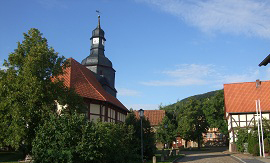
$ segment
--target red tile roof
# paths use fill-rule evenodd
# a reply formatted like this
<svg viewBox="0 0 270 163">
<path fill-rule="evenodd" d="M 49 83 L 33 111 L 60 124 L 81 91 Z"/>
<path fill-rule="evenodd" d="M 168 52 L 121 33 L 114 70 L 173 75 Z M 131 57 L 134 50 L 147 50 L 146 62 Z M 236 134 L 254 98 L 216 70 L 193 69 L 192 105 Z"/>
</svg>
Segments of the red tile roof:
<svg viewBox="0 0 270 163">
<path fill-rule="evenodd" d="M 270 110 L 270 81 L 262 81 L 260 86 L 256 89 L 256 82 L 248 82 L 240 83 L 228 84 L 224 84 L 224 92 L 225 108 L 225 112 L 229 113 L 248 112 L 256 112 L 256 105 L 255 100 L 261 99 L 260 100 L 260 102 L 261 110 L 265 112 Z"/>
<path fill-rule="evenodd" d="M 156 126 L 160 124 L 158 123 L 161 123 L 163 119 L 163 118 L 165 115 L 165 110 L 144 110 L 144 114 L 145 118 L 149 120 L 151 125 L 152 126 Z M 138 116 L 139 118 L 139 114 L 138 111 L 134 111 L 134 112 L 137 118 Z"/>
<path fill-rule="evenodd" d="M 119 107 L 124 110 L 128 112 L 130 111 L 116 98 L 105 91 L 98 81 L 94 75 L 92 71 L 89 70 L 89 69 L 82 65 L 72 58 L 69 58 L 70 62 L 70 67 L 68 67 L 64 70 L 65 74 L 57 77 L 60 79 L 64 79 L 64 83 L 67 87 L 75 89 L 76 92 L 83 97 L 96 100 L 108 102 Z"/>
</svg>

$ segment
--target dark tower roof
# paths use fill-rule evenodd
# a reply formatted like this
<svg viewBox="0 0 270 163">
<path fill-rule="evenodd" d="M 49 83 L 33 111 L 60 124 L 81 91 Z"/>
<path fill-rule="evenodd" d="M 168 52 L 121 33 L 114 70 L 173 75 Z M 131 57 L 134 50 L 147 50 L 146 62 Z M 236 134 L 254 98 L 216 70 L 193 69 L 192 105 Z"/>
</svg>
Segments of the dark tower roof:
<svg viewBox="0 0 270 163">
<path fill-rule="evenodd" d="M 100 22 L 100 16 L 98 16 L 98 24 L 96 28 L 92 31 L 92 35 L 90 39 L 91 45 L 90 51 L 90 55 L 83 59 L 81 64 L 85 66 L 94 73 L 97 79 L 100 83 L 104 89 L 106 91 L 115 97 L 116 97 L 117 90 L 115 88 L 115 70 L 113 69 L 112 62 L 106 57 L 104 53 L 105 49 L 105 40 L 106 42 L 105 36 L 105 32 L 101 29 Z"/>
<path fill-rule="evenodd" d="M 100 21 L 100 16 L 98 16 L 98 24 L 96 28 L 92 31 L 92 37 L 90 38 L 91 42 L 92 42 L 94 38 L 98 38 L 99 39 L 99 43 L 97 44 L 91 44 L 91 46 L 90 55 L 86 58 L 83 60 L 81 64 L 87 66 L 99 65 L 109 67 L 113 68 L 112 67 L 112 62 L 106 57 L 104 53 L 105 49 L 103 43 L 102 45 L 102 40 L 106 41 L 105 36 L 104 37 L 105 33 L 102 28 L 101 30 Z"/>
<path fill-rule="evenodd" d="M 100 16 L 98 16 L 98 24 L 96 28 L 92 31 L 92 37 L 90 38 L 96 37 L 100 37 L 104 39 L 106 38 L 104 36 L 105 32 L 101 29 L 100 22 Z"/>
</svg>

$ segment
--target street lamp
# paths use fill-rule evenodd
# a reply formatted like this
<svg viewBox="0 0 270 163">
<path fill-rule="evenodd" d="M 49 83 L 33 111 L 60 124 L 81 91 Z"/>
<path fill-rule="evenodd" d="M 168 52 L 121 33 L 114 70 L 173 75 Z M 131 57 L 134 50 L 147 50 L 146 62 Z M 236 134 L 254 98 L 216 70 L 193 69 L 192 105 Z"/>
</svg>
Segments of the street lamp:
<svg viewBox="0 0 270 163">
<path fill-rule="evenodd" d="M 142 163 L 144 162 L 143 157 L 143 134 L 142 123 L 142 119 L 144 116 L 144 111 L 145 110 L 141 109 L 140 108 L 139 113 L 141 124 L 141 155 Z"/>
</svg>

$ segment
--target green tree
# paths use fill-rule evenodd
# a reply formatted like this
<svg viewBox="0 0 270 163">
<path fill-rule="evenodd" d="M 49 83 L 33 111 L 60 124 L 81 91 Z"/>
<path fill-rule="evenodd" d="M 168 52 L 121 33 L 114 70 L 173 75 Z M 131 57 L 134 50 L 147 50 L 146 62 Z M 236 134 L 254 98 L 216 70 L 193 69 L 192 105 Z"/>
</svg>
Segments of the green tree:
<svg viewBox="0 0 270 163">
<path fill-rule="evenodd" d="M 156 134 L 157 140 L 163 143 L 163 144 L 168 143 L 169 147 L 170 149 L 171 147 L 171 143 L 176 140 L 177 134 L 177 128 L 174 122 L 173 123 L 173 119 L 169 119 L 169 117 L 167 116 L 165 116 L 160 124 L 157 129 Z"/>
<path fill-rule="evenodd" d="M 209 98 L 204 99 L 203 106 L 203 111 L 209 124 L 211 128 L 218 128 L 220 132 L 224 134 L 228 134 L 228 129 L 226 120 L 224 118 L 224 91 L 222 90 L 220 90 L 216 92 L 214 96 L 212 96 Z"/>
<path fill-rule="evenodd" d="M 187 101 L 184 106 L 180 112 L 178 116 L 178 131 L 181 137 L 182 138 L 187 141 L 197 141 L 198 143 L 198 148 L 200 148 L 201 147 L 202 133 L 204 133 L 208 130 L 209 126 L 209 125 L 204 114 L 202 109 L 202 105 L 201 101 L 197 100 L 193 100 L 191 99 Z"/>
<path fill-rule="evenodd" d="M 150 123 L 148 119 L 143 118 L 142 120 L 143 128 L 143 145 L 144 157 L 148 159 L 152 158 L 152 157 L 154 154 L 156 149 L 155 144 L 155 135 L 151 127 Z M 134 131 L 134 136 L 136 139 L 134 142 L 135 149 L 137 149 L 137 153 L 140 157 L 141 149 L 141 126 L 140 119 L 136 118 L 134 112 L 131 112 L 127 117 L 125 123 L 126 125 L 131 126 L 134 128 L 135 132 Z"/>
<path fill-rule="evenodd" d="M 36 134 L 36 130 L 39 125 L 43 124 L 45 119 L 48 118 L 51 113 L 56 111 L 56 105 L 55 100 L 64 105 L 68 104 L 67 110 L 71 111 L 72 107 L 74 112 L 76 109 L 83 108 L 83 103 L 82 98 L 64 86 L 62 81 L 56 80 L 53 83 L 51 79 L 64 73 L 62 69 L 70 65 L 63 56 L 59 57 L 57 52 L 52 48 L 48 46 L 47 39 L 43 37 L 39 30 L 33 28 L 28 31 L 28 34 L 24 33 L 24 40 L 20 43 L 19 41 L 17 47 L 13 52 L 9 54 L 8 61 L 5 60 L 4 65 L 8 70 L 0 70 L 0 119 L 1 133 L 6 133 L 0 136 L 1 144 L 6 146 L 8 145 L 16 149 L 20 147 L 26 153 L 24 154 L 31 152 L 32 142 Z"/>
<path fill-rule="evenodd" d="M 83 163 L 130 163 L 138 160 L 135 147 L 133 148 L 134 141 L 133 128 L 121 123 L 116 124 L 114 123 L 98 122 L 96 123 L 87 121 L 84 116 L 74 113 L 70 114 L 65 114 L 60 116 L 54 114 L 50 116 L 48 120 L 42 125 L 39 128 L 33 143 L 33 155 L 35 162 L 51 163 L 52 162 Z"/>
</svg>

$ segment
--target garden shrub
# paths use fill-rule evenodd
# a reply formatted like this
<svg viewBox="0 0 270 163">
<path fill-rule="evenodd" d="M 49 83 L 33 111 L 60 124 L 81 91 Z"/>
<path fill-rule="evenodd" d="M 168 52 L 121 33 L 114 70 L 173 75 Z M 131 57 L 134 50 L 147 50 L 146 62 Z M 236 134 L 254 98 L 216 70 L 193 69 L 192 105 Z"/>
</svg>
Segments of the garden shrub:
<svg viewBox="0 0 270 163">
<path fill-rule="evenodd" d="M 33 145 L 32 153 L 35 162 L 50 163 L 58 162 L 73 163 L 85 163 L 83 162 L 92 163 L 125 163 L 134 162 L 139 156 L 134 152 L 138 149 L 134 148 L 134 137 L 133 135 L 134 131 L 132 127 L 128 127 L 124 124 L 119 124 L 103 122 L 98 122 L 96 123 L 87 121 L 85 117 L 74 113 L 73 115 L 66 115 L 64 114 L 60 116 L 56 115 L 52 115 L 38 130 Z"/>
<path fill-rule="evenodd" d="M 258 146 L 256 146 L 256 144 L 258 145 L 258 136 L 256 131 L 252 130 L 248 135 L 248 151 L 249 153 L 254 155 L 255 157 L 257 154 L 259 153 L 257 153 L 259 149 Z M 257 147 L 258 149 L 256 149 Z"/>
<path fill-rule="evenodd" d="M 270 153 L 270 145 L 268 139 L 266 139 L 268 138 L 264 139 L 264 145 L 265 153 Z"/>
<path fill-rule="evenodd" d="M 246 129 L 239 129 L 237 133 L 237 142 L 236 140 L 237 150 L 240 152 L 244 152 L 244 148 L 243 144 L 248 142 L 248 130 Z"/>
<path fill-rule="evenodd" d="M 256 156 L 260 155 L 259 144 L 257 144 L 259 143 L 255 144 L 253 148 L 254 148 L 253 151 L 253 156 Z"/>
<path fill-rule="evenodd" d="M 85 122 L 84 117 L 77 115 L 60 115 L 62 116 L 55 115 L 51 115 L 49 119 L 45 121 L 44 125 L 40 126 L 36 134 L 36 137 L 33 142 L 33 147 L 32 152 L 35 162 L 62 162 L 71 163 L 76 161 L 78 154 L 75 148 L 80 140 L 81 140 L 82 128 Z"/>
</svg>

